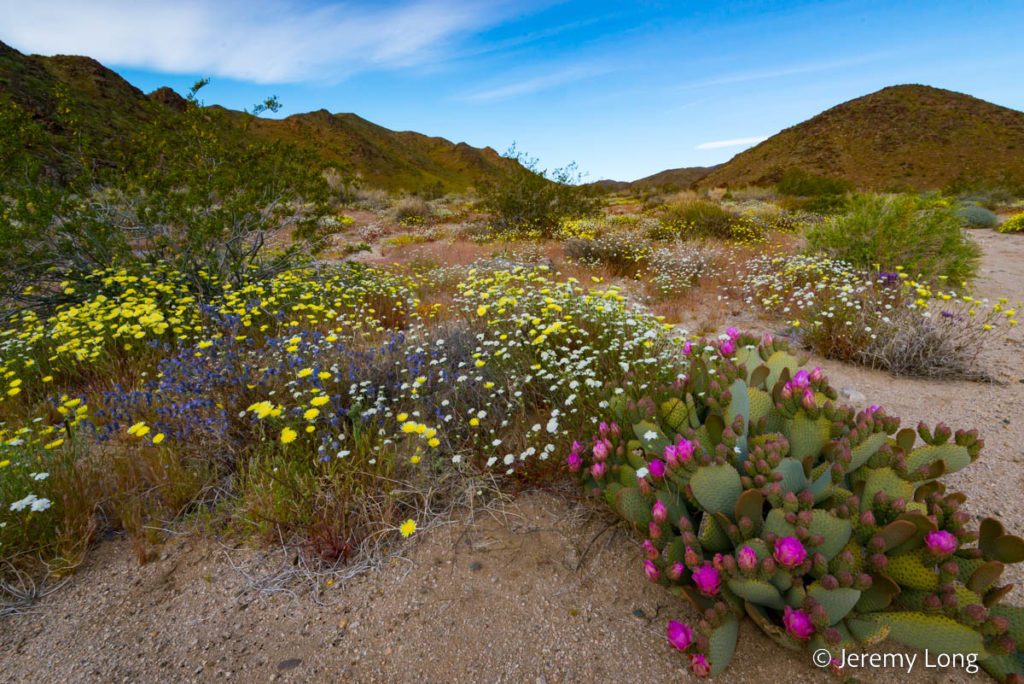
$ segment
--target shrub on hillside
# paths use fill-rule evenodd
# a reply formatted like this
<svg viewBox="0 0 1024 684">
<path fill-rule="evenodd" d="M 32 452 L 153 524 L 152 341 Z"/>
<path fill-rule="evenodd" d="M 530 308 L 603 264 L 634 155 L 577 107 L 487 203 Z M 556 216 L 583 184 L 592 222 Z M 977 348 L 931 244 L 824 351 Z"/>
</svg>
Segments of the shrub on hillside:
<svg viewBox="0 0 1024 684">
<path fill-rule="evenodd" d="M 969 228 L 994 228 L 998 223 L 998 218 L 994 212 L 976 203 L 965 203 L 959 207 L 958 212 L 965 224 Z"/>
<path fill-rule="evenodd" d="M 812 174 L 799 169 L 790 169 L 783 174 L 777 185 L 777 189 L 781 194 L 794 196 L 809 197 L 814 197 L 832 195 L 841 195 L 853 189 L 849 181 L 825 177 Z"/>
<path fill-rule="evenodd" d="M 850 212 L 824 222 L 808 231 L 807 237 L 810 247 L 865 269 L 892 271 L 901 266 L 907 273 L 927 279 L 945 277 L 955 286 L 976 276 L 982 250 L 962 231 L 962 220 L 956 210 L 941 202 L 909 195 L 865 195 L 854 198 Z"/>
<path fill-rule="evenodd" d="M 660 222 L 664 233 L 673 233 L 686 237 L 711 237 L 725 240 L 732 237 L 732 225 L 737 217 L 717 203 L 698 199 L 670 205 L 664 209 L 660 217 Z"/>
<path fill-rule="evenodd" d="M 638 245 L 634 239 L 619 235 L 593 239 L 571 239 L 566 242 L 564 248 L 565 255 L 573 261 L 590 266 L 606 266 L 615 276 L 633 276 L 645 265 L 649 255 L 648 247 Z"/>
<path fill-rule="evenodd" d="M 403 198 L 394 204 L 389 213 L 390 219 L 394 222 L 405 226 L 422 224 L 425 223 L 433 217 L 434 211 L 427 201 L 419 197 L 412 196 Z"/>
</svg>

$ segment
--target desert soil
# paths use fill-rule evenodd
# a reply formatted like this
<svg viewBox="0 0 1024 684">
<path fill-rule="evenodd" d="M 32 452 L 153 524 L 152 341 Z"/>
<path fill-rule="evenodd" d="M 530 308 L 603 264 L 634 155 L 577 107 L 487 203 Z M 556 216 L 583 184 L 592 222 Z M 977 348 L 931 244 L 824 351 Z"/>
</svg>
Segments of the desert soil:
<svg viewBox="0 0 1024 684">
<path fill-rule="evenodd" d="M 667 647 L 663 632 L 668 619 L 696 620 L 694 609 L 644 579 L 637 542 L 600 508 L 559 493 L 531 491 L 453 522 L 417 532 L 390 563 L 349 580 L 310 580 L 294 573 L 294 554 L 277 549 L 230 548 L 208 537 L 183 533 L 166 544 L 159 559 L 140 567 L 127 540 L 102 541 L 64 587 L 43 599 L 32 612 L 0 621 L 0 681 L 271 681 L 390 681 L 665 682 L 691 679 L 684 658 Z M 967 492 L 969 512 L 978 517 L 997 515 L 1011 532 L 1024 532 L 1022 465 L 1024 461 L 1024 345 L 1020 334 L 993 342 L 986 358 L 998 384 L 899 380 L 884 373 L 818 360 L 836 387 L 853 387 L 912 427 L 920 421 L 978 428 L 987 442 L 979 461 L 949 478 L 950 488 Z M 812 665 L 810 654 L 783 651 L 747 622 L 742 626 L 736 658 L 718 681 L 835 681 Z M 975 232 L 986 253 L 977 295 L 1024 300 L 1024 237 Z M 895 668 L 852 672 L 866 682 L 947 682 L 985 680 L 958 668 L 925 667 L 921 653 L 911 673 Z M 741 315 L 729 324 L 758 326 Z M 1020 568 L 1010 568 L 1008 578 L 1020 583 Z M 1009 600 L 1024 603 L 1019 589 Z M 891 646 L 892 653 L 912 652 Z"/>
</svg>

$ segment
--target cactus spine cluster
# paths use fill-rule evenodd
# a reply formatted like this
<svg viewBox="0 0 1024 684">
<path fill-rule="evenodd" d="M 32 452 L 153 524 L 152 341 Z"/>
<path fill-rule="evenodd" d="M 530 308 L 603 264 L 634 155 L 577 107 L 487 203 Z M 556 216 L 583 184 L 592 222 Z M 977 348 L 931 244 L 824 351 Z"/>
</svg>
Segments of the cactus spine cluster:
<svg viewBox="0 0 1024 684">
<path fill-rule="evenodd" d="M 695 628 L 672 621 L 667 632 L 671 644 L 688 655 L 692 672 L 704 677 L 724 671 L 735 651 L 738 620 L 747 615 L 771 638 L 787 648 L 840 651 L 869 646 L 885 639 L 935 652 L 974 654 L 985 669 L 1002 682 L 1024 674 L 1024 661 L 1016 646 L 1024 641 L 1024 608 L 998 603 L 1011 587 L 998 585 L 1005 564 L 1024 561 L 1024 543 L 990 518 L 976 531 L 969 529 L 963 494 L 948 493 L 940 478 L 975 461 L 984 443 L 973 430 L 954 432 L 944 425 L 907 429 L 877 406 L 858 412 L 836 403 L 837 394 L 818 367 L 808 373 L 782 342 L 731 333 L 725 338 L 687 347 L 688 371 L 671 385 L 637 390 L 626 380 L 610 406 L 611 415 L 588 444 L 576 443 L 566 463 L 590 493 L 601 498 L 643 535 L 647 576 L 693 604 L 704 617 Z"/>
</svg>

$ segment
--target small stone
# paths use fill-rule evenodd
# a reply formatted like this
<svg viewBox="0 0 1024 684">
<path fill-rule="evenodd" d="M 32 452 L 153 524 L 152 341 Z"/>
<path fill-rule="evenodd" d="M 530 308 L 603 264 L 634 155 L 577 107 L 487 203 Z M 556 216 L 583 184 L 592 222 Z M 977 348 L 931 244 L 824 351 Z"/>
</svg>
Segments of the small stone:
<svg viewBox="0 0 1024 684">
<path fill-rule="evenodd" d="M 855 406 L 859 406 L 867 403 L 867 397 L 862 393 L 852 387 L 843 387 L 839 393 L 839 400 Z"/>
<path fill-rule="evenodd" d="M 645 613 L 642 609 L 638 608 L 637 608 L 632 611 L 632 613 L 635 617 L 640 618 L 642 619 L 646 617 Z"/>
<path fill-rule="evenodd" d="M 474 561 L 469 565 L 469 569 L 472 571 L 477 571 L 481 569 L 482 569 L 482 563 L 478 561 Z"/>
<path fill-rule="evenodd" d="M 277 668 L 280 671 L 286 671 L 294 669 L 301 665 L 302 661 L 300 658 L 291 658 L 282 661 L 278 663 Z"/>
</svg>

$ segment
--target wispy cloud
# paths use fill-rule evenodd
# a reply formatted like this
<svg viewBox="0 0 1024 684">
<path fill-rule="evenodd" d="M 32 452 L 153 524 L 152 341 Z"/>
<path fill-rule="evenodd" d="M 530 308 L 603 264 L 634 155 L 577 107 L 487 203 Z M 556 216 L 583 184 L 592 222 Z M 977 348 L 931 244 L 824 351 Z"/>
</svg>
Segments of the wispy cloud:
<svg viewBox="0 0 1024 684">
<path fill-rule="evenodd" d="M 730 84 L 783 77 L 787 76 L 833 70 L 880 60 L 894 55 L 892 51 L 875 53 L 847 59 L 810 63 L 783 68 L 769 70 L 729 74 L 706 80 L 686 84 L 682 87 L 691 88 Z"/>
<path fill-rule="evenodd" d="M 769 136 L 756 136 L 726 140 L 705 142 L 697 145 L 695 149 L 700 150 L 721 148 L 755 144 L 766 140 Z"/>
<path fill-rule="evenodd" d="M 316 7 L 297 3 L 247 2 L 240 0 L 186 0 L 170 3 L 147 0 L 123 0 L 27 2 L 20 0 L 0 0 L 0 14 L 4 17 L 0 38 L 23 52 L 85 54 L 112 65 L 175 73 L 212 75 L 262 83 L 308 80 L 338 80 L 357 71 L 413 66 L 443 57 L 443 48 L 459 37 L 500 22 L 516 9 L 504 0 L 418 0 L 403 3 L 333 4 Z"/>
<path fill-rule="evenodd" d="M 479 102 L 498 100 L 551 89 L 560 86 L 611 73 L 614 69 L 604 66 L 576 66 L 542 76 L 528 78 L 497 87 L 465 95 L 457 99 Z"/>
</svg>

